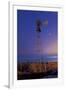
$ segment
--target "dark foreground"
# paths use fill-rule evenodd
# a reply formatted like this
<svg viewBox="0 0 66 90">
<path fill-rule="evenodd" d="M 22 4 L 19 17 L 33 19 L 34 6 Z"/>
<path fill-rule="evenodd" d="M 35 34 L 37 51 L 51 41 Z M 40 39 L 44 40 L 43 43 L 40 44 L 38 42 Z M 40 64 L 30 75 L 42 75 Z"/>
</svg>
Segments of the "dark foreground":
<svg viewBox="0 0 66 90">
<path fill-rule="evenodd" d="M 20 80 L 31 79 L 35 79 L 48 78 L 57 78 L 58 76 L 58 74 L 56 70 L 55 72 L 49 71 L 51 72 L 43 73 L 36 73 L 28 74 L 20 75 L 16 76 L 19 78 L 16 79 Z"/>
<path fill-rule="evenodd" d="M 42 64 L 37 63 L 27 64 L 21 63 L 23 64 L 18 64 L 17 71 L 17 79 L 20 80 L 24 80 L 28 79 L 26 80 L 31 79 L 36 79 L 49 78 L 58 78 L 58 73 L 57 62 L 50 62 L 52 63 L 48 62 L 50 63 L 40 63 Z"/>
</svg>

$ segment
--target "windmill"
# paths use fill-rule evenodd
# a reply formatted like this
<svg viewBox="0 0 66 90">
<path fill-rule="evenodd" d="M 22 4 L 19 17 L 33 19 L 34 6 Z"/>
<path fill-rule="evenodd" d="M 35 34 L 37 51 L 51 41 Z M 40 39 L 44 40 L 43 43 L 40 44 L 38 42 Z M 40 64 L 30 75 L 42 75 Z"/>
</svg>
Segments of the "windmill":
<svg viewBox="0 0 66 90">
<path fill-rule="evenodd" d="M 36 22 L 36 52 L 40 54 L 41 54 L 42 51 L 41 46 L 42 48 L 41 43 L 41 31 L 42 33 L 41 27 L 47 27 L 48 25 L 48 20 L 47 19 L 43 21 L 42 21 L 39 19 L 37 19 Z M 46 64 L 48 63 L 45 63 L 45 72 L 46 70 Z M 41 62 L 42 57 L 38 60 L 40 60 L 40 64 Z"/>
</svg>

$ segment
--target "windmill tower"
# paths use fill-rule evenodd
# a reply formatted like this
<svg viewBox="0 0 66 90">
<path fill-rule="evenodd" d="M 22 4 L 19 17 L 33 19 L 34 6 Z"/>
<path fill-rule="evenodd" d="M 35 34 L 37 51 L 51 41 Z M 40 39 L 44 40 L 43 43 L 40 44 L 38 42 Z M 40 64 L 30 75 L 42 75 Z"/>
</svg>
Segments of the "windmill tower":
<svg viewBox="0 0 66 90">
<path fill-rule="evenodd" d="M 42 26 L 46 27 L 48 24 L 48 20 L 46 20 L 42 21 L 38 19 L 36 22 L 36 52 L 40 55 L 41 55 L 42 51 L 42 47 L 41 36 L 42 31 L 41 28 Z M 40 64 L 41 63 L 41 59 L 44 57 L 40 56 L 39 60 Z M 46 63 L 45 65 L 45 72 L 46 70 Z"/>
</svg>

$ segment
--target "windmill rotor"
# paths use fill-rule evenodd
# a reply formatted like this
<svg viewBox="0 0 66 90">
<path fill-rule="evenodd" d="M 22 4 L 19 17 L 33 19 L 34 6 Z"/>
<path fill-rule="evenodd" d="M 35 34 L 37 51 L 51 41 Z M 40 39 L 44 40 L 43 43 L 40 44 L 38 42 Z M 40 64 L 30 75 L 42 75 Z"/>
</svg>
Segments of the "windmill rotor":
<svg viewBox="0 0 66 90">
<path fill-rule="evenodd" d="M 36 32 L 39 32 L 40 34 L 41 30 L 41 26 L 42 26 L 46 27 L 48 24 L 48 20 L 46 19 L 43 21 L 42 21 L 39 19 L 37 19 L 36 22 Z"/>
<path fill-rule="evenodd" d="M 42 24 L 40 20 L 38 19 L 36 22 L 36 32 L 39 32 L 40 34 L 41 30 L 41 26 Z"/>
</svg>

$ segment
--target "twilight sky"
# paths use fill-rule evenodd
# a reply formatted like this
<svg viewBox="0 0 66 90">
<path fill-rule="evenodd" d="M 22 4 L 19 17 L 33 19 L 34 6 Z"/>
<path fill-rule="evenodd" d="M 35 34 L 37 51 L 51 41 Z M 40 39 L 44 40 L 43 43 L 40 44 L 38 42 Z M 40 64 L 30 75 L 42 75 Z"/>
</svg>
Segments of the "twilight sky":
<svg viewBox="0 0 66 90">
<path fill-rule="evenodd" d="M 23 10 L 17 10 L 17 46 L 18 44 L 17 49 L 18 56 L 19 55 L 29 55 L 36 54 L 40 54 L 38 51 L 37 53 L 37 49 L 39 46 L 37 46 L 37 40 L 36 25 L 36 20 L 39 19 L 42 21 L 40 22 L 45 22 L 43 21 L 47 19 L 48 21 L 48 25 L 46 26 L 41 26 L 40 40 L 40 47 L 42 56 L 43 55 L 47 54 L 52 55 L 57 54 L 57 47 L 58 35 L 57 37 L 58 33 L 58 29 L 57 31 L 58 25 L 57 27 L 58 21 L 57 22 L 58 18 L 58 14 L 57 12 L 45 11 L 39 11 Z"/>
</svg>

